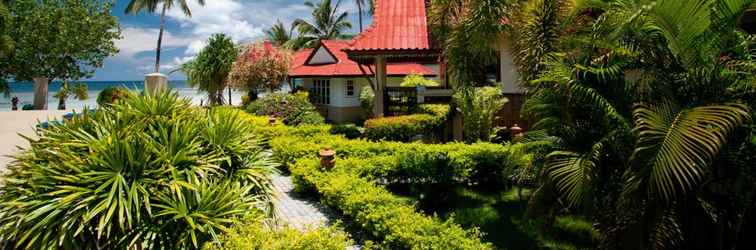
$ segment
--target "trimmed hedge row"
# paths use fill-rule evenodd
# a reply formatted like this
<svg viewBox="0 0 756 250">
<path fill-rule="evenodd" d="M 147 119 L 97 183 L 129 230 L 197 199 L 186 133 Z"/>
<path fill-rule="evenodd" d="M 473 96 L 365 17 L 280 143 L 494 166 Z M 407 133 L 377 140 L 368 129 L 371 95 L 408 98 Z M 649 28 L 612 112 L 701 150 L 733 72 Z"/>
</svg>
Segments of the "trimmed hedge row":
<svg viewBox="0 0 756 250">
<path fill-rule="evenodd" d="M 313 228 L 304 232 L 294 228 L 286 226 L 280 228 L 268 226 L 264 223 L 265 219 L 263 215 L 246 217 L 242 222 L 236 224 L 221 235 L 219 241 L 207 243 L 203 248 L 205 250 L 245 250 L 249 249 L 272 250 L 309 250 L 313 249 L 324 250 L 343 250 L 353 245 L 353 242 L 349 239 L 349 235 L 335 226 L 331 226 L 318 228 Z"/>
<path fill-rule="evenodd" d="M 449 220 L 441 222 L 437 217 L 428 217 L 415 211 L 412 205 L 407 204 L 405 200 L 395 196 L 372 181 L 360 177 L 349 171 L 341 171 L 344 167 L 338 165 L 332 172 L 323 172 L 318 169 L 319 162 L 314 159 L 300 160 L 291 170 L 295 183 L 299 187 L 306 187 L 313 188 L 321 194 L 321 201 L 330 206 L 338 208 L 344 215 L 354 219 L 355 224 L 359 226 L 371 236 L 381 240 L 381 246 L 390 249 L 493 249 L 491 244 L 481 242 L 478 229 L 466 230 Z"/>
<path fill-rule="evenodd" d="M 320 134 L 306 137 L 300 136 L 283 136 L 275 138 L 269 141 L 269 145 L 274 153 L 274 158 L 279 162 L 289 166 L 295 163 L 297 159 L 316 156 L 317 152 L 326 145 L 332 147 L 340 158 L 347 158 L 351 161 L 358 161 L 353 164 L 354 168 L 363 169 L 358 172 L 361 176 L 384 180 L 388 182 L 409 182 L 454 183 L 458 182 L 471 183 L 496 183 L 503 182 L 513 169 L 527 164 L 529 156 L 524 153 L 524 148 L 521 144 L 503 145 L 487 143 L 465 144 L 461 143 L 431 144 L 388 142 L 371 142 L 363 140 L 347 140 L 340 136 Z"/>
<path fill-rule="evenodd" d="M 367 120 L 364 125 L 365 129 L 364 137 L 368 139 L 376 141 L 380 140 L 397 141 L 410 141 L 416 136 L 429 134 L 442 125 L 447 119 L 450 108 L 448 105 L 428 104 L 424 105 L 420 105 L 418 109 L 418 114 L 377 118 Z"/>
</svg>

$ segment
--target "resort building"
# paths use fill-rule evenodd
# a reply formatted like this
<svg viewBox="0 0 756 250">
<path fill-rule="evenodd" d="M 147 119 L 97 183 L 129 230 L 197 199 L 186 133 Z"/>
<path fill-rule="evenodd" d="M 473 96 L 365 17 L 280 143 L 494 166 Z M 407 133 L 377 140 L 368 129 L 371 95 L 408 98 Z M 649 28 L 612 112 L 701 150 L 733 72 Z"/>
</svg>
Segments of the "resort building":
<svg viewBox="0 0 756 250">
<path fill-rule="evenodd" d="M 423 96 L 436 96 L 450 98 L 452 92 L 447 80 L 446 68 L 439 49 L 430 36 L 428 25 L 427 4 L 426 0 L 376 0 L 372 24 L 364 31 L 351 40 L 323 40 L 315 48 L 302 50 L 295 54 L 295 59 L 288 77 L 310 92 L 313 101 L 330 121 L 337 123 L 357 121 L 362 113 L 358 97 L 363 86 L 370 86 L 376 94 L 374 104 L 373 116 L 378 117 L 391 114 L 389 107 L 391 98 L 401 91 L 398 87 L 405 75 L 412 73 L 418 73 L 430 78 L 438 80 L 441 84 L 442 88 L 413 93 L 419 102 L 423 101 Z M 502 85 L 503 92 L 510 100 L 509 104 L 500 114 L 505 119 L 503 126 L 510 126 L 518 122 L 523 90 L 520 88 L 519 79 L 506 38 L 497 42 L 500 53 L 498 63 L 492 66 L 493 75 L 490 80 Z"/>
<path fill-rule="evenodd" d="M 360 105 L 359 97 L 363 88 L 372 84 L 376 69 L 371 65 L 363 65 L 349 59 L 344 49 L 348 48 L 350 41 L 340 40 L 322 40 L 315 48 L 298 51 L 295 55 L 292 69 L 289 74 L 289 78 L 305 89 L 310 91 L 311 100 L 320 110 L 329 121 L 337 123 L 358 121 L 363 115 Z M 438 69 L 437 64 L 401 63 L 392 63 L 387 65 L 387 86 L 399 86 L 406 75 L 413 73 L 419 74 L 431 78 L 436 77 Z"/>
</svg>

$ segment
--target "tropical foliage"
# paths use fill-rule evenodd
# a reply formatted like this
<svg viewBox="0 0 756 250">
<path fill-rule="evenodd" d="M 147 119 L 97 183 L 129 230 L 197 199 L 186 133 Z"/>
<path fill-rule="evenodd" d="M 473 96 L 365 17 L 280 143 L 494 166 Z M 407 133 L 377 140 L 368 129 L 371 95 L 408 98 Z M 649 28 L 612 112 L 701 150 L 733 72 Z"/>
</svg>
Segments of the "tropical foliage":
<svg viewBox="0 0 756 250">
<path fill-rule="evenodd" d="M 188 84 L 193 87 L 197 87 L 199 91 L 207 92 L 210 105 L 218 105 L 223 104 L 224 99 L 223 92 L 226 89 L 228 76 L 232 66 L 237 57 L 238 53 L 237 49 L 231 38 L 223 34 L 215 34 L 209 38 L 206 47 L 202 49 L 195 59 L 181 65 L 180 70 L 186 74 Z M 231 104 L 230 96 L 229 98 L 229 104 Z"/>
<path fill-rule="evenodd" d="M 479 140 L 488 141 L 491 139 L 491 134 L 494 129 L 494 123 L 497 115 L 508 101 L 508 99 L 502 96 L 502 89 L 495 87 L 481 87 L 477 88 L 469 87 L 459 89 L 454 97 L 454 101 L 457 106 L 459 111 L 462 115 L 464 123 L 464 137 L 466 142 L 474 142 Z"/>
<path fill-rule="evenodd" d="M 10 96 L 10 87 L 7 82 L 8 66 L 9 66 L 7 62 L 11 54 L 14 51 L 15 43 L 12 38 L 9 34 L 9 32 L 12 27 L 12 18 L 9 10 L 6 5 L 4 1 L 0 1 L 0 90 L 6 98 Z"/>
<path fill-rule="evenodd" d="M 10 29 L 9 36 L 14 38 L 15 48 L 13 55 L 8 62 L 10 74 L 18 81 L 34 80 L 40 86 L 35 89 L 34 105 L 36 110 L 46 108 L 47 104 L 47 89 L 50 79 L 71 79 L 75 80 L 91 76 L 95 69 L 102 66 L 104 59 L 118 52 L 114 41 L 120 38 L 120 29 L 116 17 L 111 15 L 112 3 L 88 0 L 57 1 L 53 0 L 21 0 L 8 2 L 14 26 Z"/>
<path fill-rule="evenodd" d="M 331 0 L 321 0 L 316 3 L 307 0 L 304 4 L 312 9 L 312 22 L 299 18 L 294 21 L 293 25 L 297 27 L 299 36 L 296 43 L 299 44 L 294 48 L 307 47 L 314 47 L 319 40 L 335 39 L 341 37 L 347 30 L 352 28 L 352 24 L 348 21 L 348 13 L 344 11 L 340 11 L 341 0 L 337 0 L 334 4 Z"/>
<path fill-rule="evenodd" d="M 295 41 L 293 31 L 295 27 L 293 24 L 288 30 L 285 26 L 280 20 L 277 20 L 275 24 L 269 29 L 265 30 L 266 40 L 272 42 L 277 46 L 292 49 Z"/>
<path fill-rule="evenodd" d="M 517 12 L 512 7 L 512 1 L 445 0 L 434 0 L 430 6 L 429 15 L 429 23 L 432 34 L 443 50 L 443 58 L 447 65 L 451 83 L 456 86 L 468 86 L 485 82 L 485 67 L 496 62 L 496 51 L 503 31 L 510 12 Z"/>
<path fill-rule="evenodd" d="M 113 87 L 112 86 L 104 89 L 99 93 L 96 100 L 98 105 L 102 106 L 114 103 L 119 100 L 130 97 L 132 93 L 126 88 L 121 86 Z"/>
<path fill-rule="evenodd" d="M 437 81 L 425 78 L 423 75 L 416 73 L 412 73 L 405 76 L 405 77 L 400 85 L 402 87 L 413 87 L 420 86 L 433 87 L 441 85 L 437 82 Z"/>
<path fill-rule="evenodd" d="M 80 83 L 72 85 L 67 81 L 63 81 L 59 90 L 54 96 L 59 99 L 58 110 L 66 110 L 66 100 L 73 95 L 76 99 L 83 100 L 88 99 L 88 94 L 87 85 L 83 83 Z"/>
<path fill-rule="evenodd" d="M 320 124 L 324 123 L 324 119 L 317 111 L 314 105 L 310 103 L 306 92 L 298 92 L 294 94 L 282 93 L 276 93 L 268 95 L 253 102 L 247 108 L 247 112 L 257 115 L 273 116 L 281 120 L 284 124 L 291 125 Z"/>
<path fill-rule="evenodd" d="M 0 192 L 0 243 L 5 248 L 58 249 L 146 248 L 153 249 L 195 249 L 214 239 L 236 220 L 243 218 L 252 213 L 270 208 L 272 192 L 269 176 L 277 167 L 259 146 L 251 131 L 252 127 L 242 119 L 243 112 L 232 109 L 213 109 L 208 111 L 191 108 L 189 100 L 182 99 L 175 93 L 162 92 L 151 96 L 135 95 L 112 105 L 102 106 L 94 112 L 78 115 L 61 125 L 54 125 L 39 131 L 36 139 L 28 139 L 32 147 L 22 151 L 8 167 Z"/>
<path fill-rule="evenodd" d="M 531 204 L 534 211 L 547 216 L 561 209 L 590 216 L 601 234 L 601 247 L 609 249 L 620 247 L 639 249 L 733 248 L 743 245 L 743 235 L 753 222 L 741 222 L 753 207 L 754 189 L 753 166 L 733 157 L 753 152 L 756 145 L 748 141 L 753 132 L 753 110 L 755 104 L 753 43 L 737 26 L 740 17 L 753 2 L 736 0 L 658 1 L 594 1 L 578 2 L 541 0 L 529 2 L 514 23 L 515 34 L 520 38 L 515 53 L 524 80 L 529 80 L 531 95 L 524 110 L 535 119 L 535 131 L 529 139 L 551 147 L 542 167 L 539 187 Z"/>
<path fill-rule="evenodd" d="M 267 43 L 253 43 L 245 46 L 241 51 L 233 65 L 229 77 L 229 82 L 230 86 L 236 89 L 252 92 L 262 89 L 267 89 L 272 92 L 274 90 L 279 88 L 282 81 L 286 79 L 291 63 L 293 59 L 290 51 L 283 48 L 277 48 Z M 249 95 L 255 97 L 257 95 Z"/>
<path fill-rule="evenodd" d="M 160 26 L 156 50 L 156 55 L 154 72 L 160 72 L 160 63 L 162 40 L 165 28 L 165 19 L 166 11 L 173 8 L 174 6 L 178 6 L 185 15 L 191 17 L 191 11 L 187 0 L 130 0 L 125 10 L 126 14 L 130 14 L 135 15 L 143 11 L 146 11 L 150 13 L 156 13 L 159 7 L 161 9 L 160 16 Z M 206 0 L 196 0 L 200 5 L 204 5 Z"/>
</svg>

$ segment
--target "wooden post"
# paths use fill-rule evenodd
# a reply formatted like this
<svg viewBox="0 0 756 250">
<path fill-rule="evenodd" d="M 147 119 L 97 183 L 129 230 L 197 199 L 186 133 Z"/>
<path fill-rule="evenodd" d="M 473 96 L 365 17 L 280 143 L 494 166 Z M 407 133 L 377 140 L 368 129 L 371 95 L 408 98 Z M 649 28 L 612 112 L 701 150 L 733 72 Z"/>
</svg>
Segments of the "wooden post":
<svg viewBox="0 0 756 250">
<path fill-rule="evenodd" d="M 384 109 L 385 101 L 384 99 L 385 89 L 387 85 L 386 58 L 383 56 L 377 56 L 375 59 L 376 75 L 376 79 L 374 107 L 374 117 L 378 118 L 384 116 Z"/>
</svg>

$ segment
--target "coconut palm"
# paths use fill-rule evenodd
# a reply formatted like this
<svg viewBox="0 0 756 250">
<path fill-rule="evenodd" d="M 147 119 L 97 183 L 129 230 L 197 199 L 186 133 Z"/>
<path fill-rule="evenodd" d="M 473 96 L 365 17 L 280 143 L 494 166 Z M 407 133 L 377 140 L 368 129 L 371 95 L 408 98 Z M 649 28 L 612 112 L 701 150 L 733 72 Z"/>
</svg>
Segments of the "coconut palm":
<svg viewBox="0 0 756 250">
<path fill-rule="evenodd" d="M 297 27 L 299 35 L 297 39 L 297 45 L 302 45 L 297 47 L 313 47 L 318 40 L 335 39 L 340 38 L 344 31 L 352 28 L 352 24 L 348 21 L 348 13 L 338 11 L 342 0 L 337 0 L 334 5 L 331 0 L 321 0 L 321 2 L 315 3 L 306 0 L 305 5 L 312 8 L 312 22 L 299 18 L 294 21 L 293 25 Z"/>
<path fill-rule="evenodd" d="M 293 37 L 293 31 L 296 25 L 292 25 L 288 30 L 285 26 L 280 20 L 276 20 L 278 21 L 269 29 L 265 30 L 266 38 L 267 40 L 272 42 L 276 45 L 282 47 L 293 49 L 295 39 Z"/>
<path fill-rule="evenodd" d="M 363 15 L 364 15 L 366 11 L 366 9 L 368 14 L 372 15 L 374 11 L 374 0 L 354 0 L 355 4 L 356 4 L 358 9 L 359 31 L 362 32 L 363 30 Z"/>
<path fill-rule="evenodd" d="M 88 94 L 87 85 L 83 83 L 79 83 L 74 85 L 70 85 L 68 81 L 63 81 L 59 90 L 54 97 L 58 98 L 59 101 L 58 106 L 58 110 L 66 110 L 66 100 L 72 96 L 79 100 L 85 100 L 88 98 Z"/>
<path fill-rule="evenodd" d="M 159 8 L 161 9 L 160 16 L 160 26 L 156 49 L 156 53 L 155 72 L 159 72 L 160 68 L 161 45 L 162 45 L 163 34 L 165 29 L 165 15 L 167 10 L 175 6 L 179 7 L 185 15 L 191 17 L 191 11 L 187 0 L 130 0 L 130 1 L 126 8 L 125 13 L 128 14 L 136 14 L 142 11 L 146 11 L 150 13 L 155 13 Z M 201 5 L 205 5 L 205 0 L 195 0 Z"/>
<path fill-rule="evenodd" d="M 195 59 L 181 65 L 180 70 L 184 72 L 187 76 L 187 83 L 193 87 L 198 87 L 199 91 L 208 92 L 209 105 L 219 105 L 224 103 L 223 91 L 227 86 L 227 79 L 232 66 L 237 57 L 238 53 L 236 46 L 230 38 L 223 34 L 216 34 L 209 38 L 206 47 L 202 49 Z M 229 95 L 229 105 L 231 100 Z"/>
<path fill-rule="evenodd" d="M 434 38 L 443 49 L 443 57 L 447 64 L 451 82 L 459 86 L 485 82 L 485 67 L 496 60 L 497 41 L 502 41 L 500 36 L 506 27 L 502 24 L 502 20 L 507 20 L 513 4 L 509 1 L 484 1 L 462 0 L 436 0 L 431 3 L 429 14 L 429 24 Z"/>
<path fill-rule="evenodd" d="M 566 20 L 551 21 L 553 29 L 518 31 L 557 35 L 559 39 L 549 39 L 550 47 L 522 61 L 536 75 L 531 84 L 533 93 L 524 110 L 536 118 L 535 128 L 559 139 L 553 141 L 557 150 L 548 155 L 538 193 L 556 191 L 569 209 L 593 216 L 603 236 L 602 245 L 607 248 L 622 246 L 635 249 L 708 247 L 722 249 L 735 247 L 741 229 L 736 222 L 746 213 L 712 198 L 729 199 L 746 207 L 753 206 L 739 198 L 742 192 L 753 189 L 754 185 L 738 186 L 732 184 L 751 180 L 741 175 L 743 171 L 751 171 L 753 156 L 737 160 L 755 149 L 745 134 L 752 134 L 752 119 L 756 96 L 754 89 L 754 60 L 746 36 L 737 28 L 737 20 L 751 4 L 751 0 L 699 0 L 686 2 L 672 1 L 629 1 L 589 2 L 572 6 L 566 17 L 572 19 L 572 25 L 558 26 Z M 717 224 L 718 230 L 692 230 L 708 223 Z M 531 8 L 532 13 L 556 14 Z M 556 6 L 544 0 L 539 6 Z M 698 240 L 713 236 L 719 240 Z"/>
</svg>

